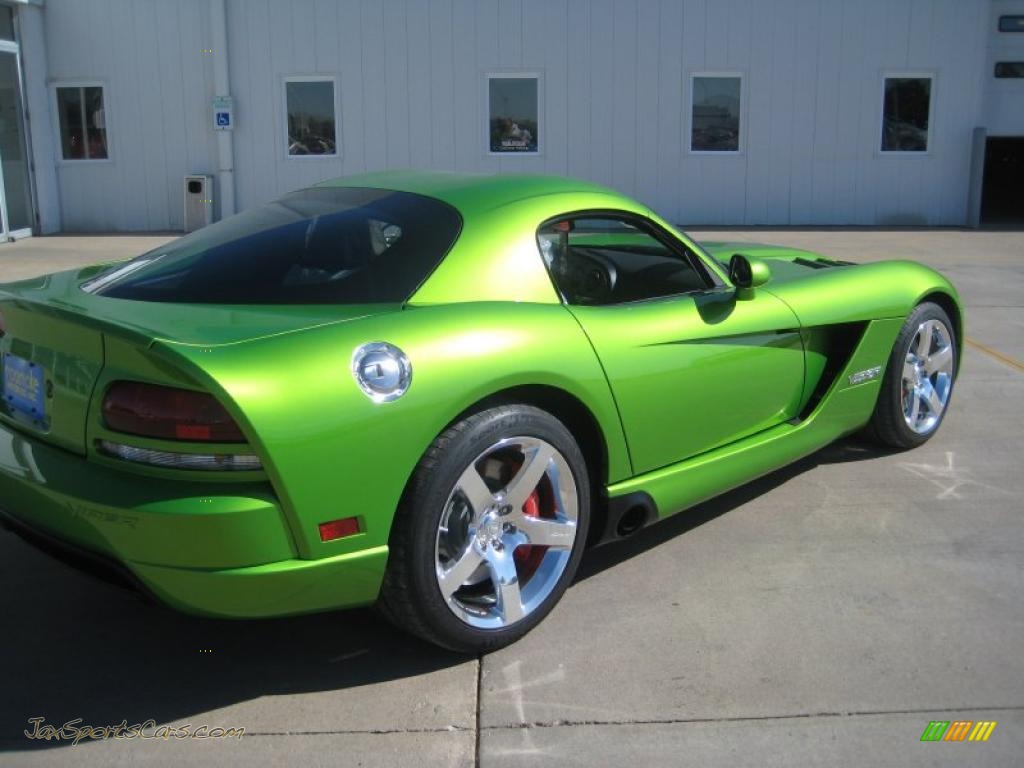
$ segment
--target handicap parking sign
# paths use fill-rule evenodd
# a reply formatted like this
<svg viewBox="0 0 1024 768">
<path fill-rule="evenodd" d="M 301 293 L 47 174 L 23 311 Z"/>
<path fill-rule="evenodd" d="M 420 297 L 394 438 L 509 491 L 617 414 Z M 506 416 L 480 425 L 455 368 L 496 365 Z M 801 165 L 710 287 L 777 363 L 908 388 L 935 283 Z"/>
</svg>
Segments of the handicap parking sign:
<svg viewBox="0 0 1024 768">
<path fill-rule="evenodd" d="M 233 130 L 233 101 L 231 97 L 219 96 L 213 98 L 213 128 L 216 130 Z"/>
</svg>

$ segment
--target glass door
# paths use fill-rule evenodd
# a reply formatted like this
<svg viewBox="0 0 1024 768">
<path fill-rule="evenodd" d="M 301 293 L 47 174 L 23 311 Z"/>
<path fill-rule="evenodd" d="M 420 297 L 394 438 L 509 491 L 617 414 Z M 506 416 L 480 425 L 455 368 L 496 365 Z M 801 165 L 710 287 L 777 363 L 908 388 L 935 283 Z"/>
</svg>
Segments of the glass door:
<svg viewBox="0 0 1024 768">
<path fill-rule="evenodd" d="M 4 46 L 0 48 L 0 211 L 2 215 L 3 235 L 11 239 L 30 235 L 33 219 L 29 161 L 26 143 L 20 72 L 17 52 L 8 50 Z"/>
</svg>

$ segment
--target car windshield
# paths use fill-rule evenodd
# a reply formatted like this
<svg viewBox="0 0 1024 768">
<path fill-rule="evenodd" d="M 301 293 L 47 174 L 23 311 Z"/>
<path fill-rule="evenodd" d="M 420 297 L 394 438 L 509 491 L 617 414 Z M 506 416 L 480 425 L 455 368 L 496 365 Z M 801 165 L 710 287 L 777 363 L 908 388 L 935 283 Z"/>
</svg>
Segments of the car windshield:
<svg viewBox="0 0 1024 768">
<path fill-rule="evenodd" d="M 406 301 L 443 258 L 459 234 L 462 220 L 454 208 L 438 200 L 414 194 L 372 188 L 314 187 L 289 194 L 274 202 L 215 223 L 104 272 L 83 284 L 84 291 L 107 297 L 161 302 L 247 304 L 343 304 L 398 303 Z"/>
</svg>

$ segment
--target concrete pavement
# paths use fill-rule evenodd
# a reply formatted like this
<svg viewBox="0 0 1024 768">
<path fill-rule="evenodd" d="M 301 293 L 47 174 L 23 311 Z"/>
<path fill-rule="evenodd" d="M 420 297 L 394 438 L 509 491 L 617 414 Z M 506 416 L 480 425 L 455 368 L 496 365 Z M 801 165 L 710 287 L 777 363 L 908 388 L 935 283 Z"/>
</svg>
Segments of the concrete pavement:
<svg viewBox="0 0 1024 768">
<path fill-rule="evenodd" d="M 13 281 L 53 272 L 94 264 L 125 259 L 139 255 L 175 239 L 177 235 L 171 234 L 106 236 L 98 235 L 74 236 L 62 235 L 30 238 L 0 245 L 0 283 Z"/>
<path fill-rule="evenodd" d="M 446 653 L 395 632 L 366 611 L 257 622 L 197 620 L 144 604 L 132 595 L 85 578 L 0 532 L 0 657 L 5 660 L 0 707 L 0 766 L 170 764 L 249 765 L 667 765 L 789 766 L 832 765 L 1019 765 L 1024 754 L 1024 528 L 1021 523 L 1024 372 L 1012 363 L 1024 360 L 1024 233 L 945 230 L 718 230 L 692 233 L 699 239 L 768 241 L 804 247 L 851 260 L 906 256 L 932 264 L 955 280 L 966 302 L 969 343 L 950 413 L 937 437 L 913 453 L 886 454 L 856 440 L 842 441 L 800 462 L 643 532 L 627 542 L 588 552 L 579 577 L 551 616 L 519 644 L 479 660 Z M 0 246 L 0 282 L 149 250 L 168 237 L 56 237 Z M 30 741 L 22 734 L 32 716 L 57 726 L 76 717 L 93 726 L 143 722 L 247 728 L 241 741 L 107 741 L 78 744 Z M 919 742 L 929 720 L 996 720 L 999 724 L 985 744 Z"/>
</svg>

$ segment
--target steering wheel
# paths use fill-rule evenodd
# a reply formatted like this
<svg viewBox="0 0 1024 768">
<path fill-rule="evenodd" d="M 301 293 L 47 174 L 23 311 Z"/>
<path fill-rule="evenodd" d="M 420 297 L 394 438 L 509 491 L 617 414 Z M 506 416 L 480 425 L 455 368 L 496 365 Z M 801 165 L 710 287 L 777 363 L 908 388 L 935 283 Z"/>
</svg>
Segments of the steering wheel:
<svg viewBox="0 0 1024 768">
<path fill-rule="evenodd" d="M 614 263 L 602 254 L 590 249 L 569 249 L 565 262 L 564 289 L 573 303 L 586 304 L 602 304 L 610 300 L 617 282 L 617 271 Z"/>
</svg>

